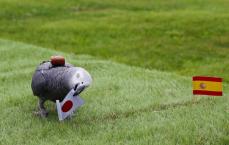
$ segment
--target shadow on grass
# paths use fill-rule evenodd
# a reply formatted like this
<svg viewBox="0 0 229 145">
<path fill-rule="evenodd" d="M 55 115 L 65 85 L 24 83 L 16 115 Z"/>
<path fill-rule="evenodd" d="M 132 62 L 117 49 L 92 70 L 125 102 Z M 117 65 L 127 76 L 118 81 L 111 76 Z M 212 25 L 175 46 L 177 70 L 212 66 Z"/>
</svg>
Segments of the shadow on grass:
<svg viewBox="0 0 229 145">
<path fill-rule="evenodd" d="M 81 120 L 80 122 L 83 124 L 92 124 L 100 122 L 105 122 L 114 121 L 118 119 L 121 119 L 131 117 L 142 113 L 153 112 L 160 112 L 168 110 L 175 109 L 181 107 L 190 107 L 195 106 L 199 104 L 211 104 L 215 103 L 214 99 L 210 98 L 206 99 L 207 98 L 203 98 L 195 101 L 191 100 L 189 101 L 181 102 L 166 104 L 156 104 L 149 106 L 148 107 L 136 110 L 131 110 L 124 112 L 112 112 L 107 114 L 103 116 L 99 116 L 93 117 L 87 120 Z"/>
</svg>

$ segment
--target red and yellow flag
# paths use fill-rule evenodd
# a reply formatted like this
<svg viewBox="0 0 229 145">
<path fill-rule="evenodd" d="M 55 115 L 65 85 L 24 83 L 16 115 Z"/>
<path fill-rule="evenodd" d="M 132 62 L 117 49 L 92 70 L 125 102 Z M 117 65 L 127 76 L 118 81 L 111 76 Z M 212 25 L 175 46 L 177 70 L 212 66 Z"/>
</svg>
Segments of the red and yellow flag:
<svg viewBox="0 0 229 145">
<path fill-rule="evenodd" d="M 214 77 L 198 76 L 194 76 L 193 79 L 193 94 L 196 95 L 205 95 L 218 96 L 222 96 L 223 92 L 222 91 L 222 78 Z"/>
</svg>

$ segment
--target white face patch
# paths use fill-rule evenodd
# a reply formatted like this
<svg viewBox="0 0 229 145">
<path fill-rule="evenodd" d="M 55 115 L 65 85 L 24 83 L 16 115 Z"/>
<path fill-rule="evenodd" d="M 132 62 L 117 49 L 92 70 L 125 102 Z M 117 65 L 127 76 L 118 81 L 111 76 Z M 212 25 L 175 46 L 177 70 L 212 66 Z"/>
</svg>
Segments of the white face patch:
<svg viewBox="0 0 229 145">
<path fill-rule="evenodd" d="M 74 73 L 72 80 L 71 78 L 72 84 L 74 87 L 76 84 L 83 85 L 87 87 L 92 83 L 92 79 L 90 75 L 86 70 L 82 68 L 76 67 L 77 70 L 75 74 Z"/>
<path fill-rule="evenodd" d="M 78 72 L 76 75 L 77 80 L 78 79 L 80 78 L 80 74 Z"/>
</svg>

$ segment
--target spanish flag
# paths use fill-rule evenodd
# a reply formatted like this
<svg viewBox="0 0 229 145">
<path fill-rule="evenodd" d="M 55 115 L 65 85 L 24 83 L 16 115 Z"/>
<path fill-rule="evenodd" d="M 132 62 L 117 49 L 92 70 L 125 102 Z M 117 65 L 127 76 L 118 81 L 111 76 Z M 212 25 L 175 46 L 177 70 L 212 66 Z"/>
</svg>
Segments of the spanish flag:
<svg viewBox="0 0 229 145">
<path fill-rule="evenodd" d="M 196 95 L 204 95 L 217 96 L 221 96 L 223 95 L 222 90 L 222 78 L 214 77 L 198 76 L 194 76 L 193 79 L 193 94 Z"/>
</svg>

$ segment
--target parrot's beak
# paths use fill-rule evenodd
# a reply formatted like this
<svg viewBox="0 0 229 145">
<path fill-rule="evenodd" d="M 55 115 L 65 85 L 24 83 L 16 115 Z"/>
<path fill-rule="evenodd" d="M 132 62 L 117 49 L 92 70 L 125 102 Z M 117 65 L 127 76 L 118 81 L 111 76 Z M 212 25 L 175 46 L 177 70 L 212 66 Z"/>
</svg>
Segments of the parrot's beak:
<svg viewBox="0 0 229 145">
<path fill-rule="evenodd" d="M 75 91 L 74 96 L 76 96 L 80 94 L 87 86 L 86 86 L 82 84 L 76 84 L 74 88 Z"/>
</svg>

